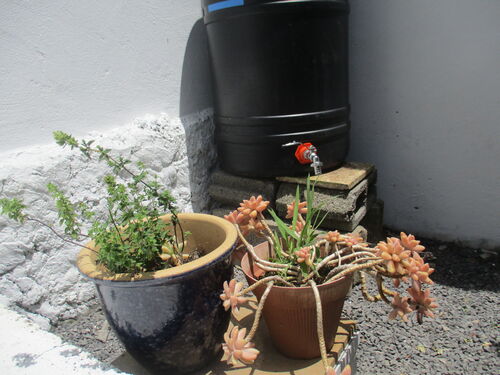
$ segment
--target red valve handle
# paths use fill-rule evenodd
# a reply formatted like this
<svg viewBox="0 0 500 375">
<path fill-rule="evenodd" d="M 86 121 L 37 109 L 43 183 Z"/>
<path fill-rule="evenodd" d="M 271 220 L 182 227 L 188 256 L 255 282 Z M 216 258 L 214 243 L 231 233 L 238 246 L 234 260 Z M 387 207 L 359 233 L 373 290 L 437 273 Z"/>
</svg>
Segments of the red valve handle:
<svg viewBox="0 0 500 375">
<path fill-rule="evenodd" d="M 297 148 L 295 152 L 295 156 L 299 162 L 299 163 L 304 164 L 309 164 L 313 161 L 309 158 L 309 156 L 311 152 L 311 148 L 315 149 L 315 147 L 310 143 L 301 143 Z"/>
</svg>

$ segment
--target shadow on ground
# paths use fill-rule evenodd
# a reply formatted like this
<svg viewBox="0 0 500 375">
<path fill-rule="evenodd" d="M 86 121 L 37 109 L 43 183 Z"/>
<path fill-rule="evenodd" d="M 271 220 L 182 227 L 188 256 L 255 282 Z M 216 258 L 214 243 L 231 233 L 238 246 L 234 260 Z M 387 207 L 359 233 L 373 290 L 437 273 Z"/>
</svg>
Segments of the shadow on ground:
<svg viewBox="0 0 500 375">
<path fill-rule="evenodd" d="M 500 274 L 499 270 L 500 258 L 500 252 L 480 249 L 474 249 L 461 245 L 458 243 L 444 242 L 428 239 L 424 239 L 417 237 L 426 248 L 424 253 L 425 259 L 435 271 L 430 277 L 435 283 L 462 289 L 467 290 L 484 290 L 496 292 L 500 292 Z M 399 236 L 390 230 L 386 229 L 386 236 Z"/>
</svg>

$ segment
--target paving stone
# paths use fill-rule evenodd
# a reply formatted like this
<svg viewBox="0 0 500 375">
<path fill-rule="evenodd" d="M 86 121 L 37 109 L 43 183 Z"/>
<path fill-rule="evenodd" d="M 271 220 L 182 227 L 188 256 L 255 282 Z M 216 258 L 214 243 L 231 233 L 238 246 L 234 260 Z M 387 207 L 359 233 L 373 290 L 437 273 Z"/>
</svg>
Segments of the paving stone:
<svg viewBox="0 0 500 375">
<path fill-rule="evenodd" d="M 317 187 L 335 190 L 344 190 L 349 191 L 360 182 L 368 177 L 375 169 L 374 165 L 366 163 L 354 162 L 346 162 L 343 166 L 330 172 L 328 172 L 318 176 L 311 176 L 310 179 L 315 182 Z M 306 177 L 277 177 L 278 181 L 286 182 L 296 184 L 306 184 Z"/>
<path fill-rule="evenodd" d="M 247 199 L 252 196 L 262 195 L 265 200 L 269 200 L 273 206 L 274 204 L 278 182 L 273 179 L 259 179 L 247 178 L 231 175 L 219 170 L 212 175 L 212 181 L 209 187 L 209 194 L 214 201 L 220 205 L 231 207 L 231 211 L 238 207 L 242 200 Z"/>
</svg>

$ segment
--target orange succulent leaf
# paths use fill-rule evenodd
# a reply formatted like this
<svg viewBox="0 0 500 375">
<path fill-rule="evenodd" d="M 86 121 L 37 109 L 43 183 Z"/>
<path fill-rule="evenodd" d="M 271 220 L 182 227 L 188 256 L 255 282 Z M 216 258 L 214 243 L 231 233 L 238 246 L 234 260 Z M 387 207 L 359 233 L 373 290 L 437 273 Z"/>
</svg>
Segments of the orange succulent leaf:
<svg viewBox="0 0 500 375">
<path fill-rule="evenodd" d="M 305 247 L 297 251 L 295 251 L 295 254 L 297 258 L 297 262 L 300 263 L 304 263 L 310 266 L 312 266 L 310 250 L 311 252 L 311 247 Z"/>
<path fill-rule="evenodd" d="M 414 288 L 410 288 L 406 290 L 410 294 L 411 298 L 409 302 L 412 309 L 416 311 L 419 321 L 421 320 L 422 316 L 425 316 L 433 318 L 434 316 L 433 310 L 439 306 L 434 302 L 435 298 L 430 298 L 430 289 L 423 290 Z"/>
<path fill-rule="evenodd" d="M 246 328 L 240 330 L 235 325 L 231 331 L 224 334 L 224 338 L 225 342 L 223 345 L 223 349 L 227 358 L 227 364 L 237 365 L 238 361 L 239 361 L 245 364 L 252 364 L 258 356 L 260 352 L 254 348 L 254 344 L 245 340 Z"/>
<path fill-rule="evenodd" d="M 330 231 L 324 235 L 324 239 L 329 242 L 334 243 L 338 242 L 342 240 L 343 240 L 343 236 L 336 230 L 334 231 Z"/>
<path fill-rule="evenodd" d="M 287 206 L 287 212 L 286 219 L 294 218 L 293 217 L 295 206 L 295 201 L 288 205 Z M 298 213 L 301 214 L 307 214 L 307 202 L 303 201 L 305 202 L 300 202 L 298 205 Z"/>
<path fill-rule="evenodd" d="M 397 294 L 393 297 L 393 301 L 391 303 L 393 310 L 390 312 L 389 317 L 390 320 L 395 319 L 398 317 L 402 319 L 403 321 L 407 322 L 408 318 L 406 314 L 407 314 L 413 311 L 412 310 L 409 305 L 408 301 L 408 297 L 406 297 L 402 298 L 399 294 Z"/>
<path fill-rule="evenodd" d="M 293 226 L 290 226 L 288 227 L 298 233 L 301 233 L 304 227 L 304 222 L 299 220 L 296 223 L 296 225 L 294 229 Z"/>
<path fill-rule="evenodd" d="M 347 365 L 340 373 L 336 372 L 333 367 L 329 366 L 325 368 L 325 375 L 351 375 L 352 372 L 351 367 L 350 365 Z"/>
<path fill-rule="evenodd" d="M 364 240 L 363 238 L 359 236 L 352 233 L 348 233 L 348 234 L 341 236 L 343 237 L 343 241 L 345 242 L 347 246 L 352 246 L 357 245 L 366 246 L 368 245 Z"/>
<path fill-rule="evenodd" d="M 400 278 L 393 278 L 392 281 L 395 288 L 396 286 L 396 288 L 400 286 L 401 285 L 401 281 L 406 282 L 408 282 L 408 278 L 406 277 L 402 277 Z"/>
<path fill-rule="evenodd" d="M 402 246 L 407 250 L 418 252 L 422 252 L 426 248 L 422 245 L 420 245 L 420 241 L 415 239 L 415 236 L 411 234 L 407 235 L 403 232 L 400 233 L 401 242 Z"/>
<path fill-rule="evenodd" d="M 224 216 L 224 219 L 234 224 L 238 224 L 239 225 L 245 223 L 246 220 L 247 222 L 247 219 L 245 215 L 236 210 Z"/>
<path fill-rule="evenodd" d="M 376 249 L 377 249 L 376 255 L 381 258 L 385 260 L 384 264 L 388 273 L 398 275 L 405 275 L 407 272 L 405 266 L 405 260 L 411 256 L 411 251 L 405 249 L 398 238 L 390 237 L 392 238 L 387 238 L 387 241 L 380 241 L 377 245 Z"/>
<path fill-rule="evenodd" d="M 424 261 L 417 252 L 414 252 L 412 257 L 408 259 L 405 263 L 405 267 L 409 276 L 415 281 L 417 282 L 429 284 L 435 284 L 428 276 L 433 273 L 434 269 L 429 266 L 430 265 L 424 262 Z"/>
<path fill-rule="evenodd" d="M 246 302 L 247 298 L 237 295 L 243 289 L 243 285 L 241 282 L 237 282 L 233 279 L 228 283 L 226 280 L 223 285 L 224 293 L 219 296 L 223 302 L 224 309 L 227 311 L 231 307 L 235 312 L 239 312 L 238 305 Z"/>
<path fill-rule="evenodd" d="M 237 210 L 249 216 L 254 218 L 258 216 L 258 213 L 262 213 L 265 209 L 266 210 L 269 204 L 269 201 L 264 201 L 262 196 L 260 194 L 257 198 L 253 196 L 249 199 L 242 202 Z"/>
<path fill-rule="evenodd" d="M 261 220 L 255 218 L 251 218 L 245 223 L 240 225 L 240 229 L 244 237 L 245 236 L 252 232 L 258 232 L 256 233 L 262 232 L 265 228 Z"/>
</svg>

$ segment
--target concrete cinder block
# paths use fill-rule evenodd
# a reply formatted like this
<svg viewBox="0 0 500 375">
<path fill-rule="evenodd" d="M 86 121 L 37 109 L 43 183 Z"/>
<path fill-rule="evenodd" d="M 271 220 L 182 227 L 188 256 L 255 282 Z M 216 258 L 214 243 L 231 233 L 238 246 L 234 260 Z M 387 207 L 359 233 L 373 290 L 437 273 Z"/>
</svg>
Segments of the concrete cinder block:
<svg viewBox="0 0 500 375">
<path fill-rule="evenodd" d="M 231 175 L 219 170 L 212 175 L 212 180 L 208 190 L 211 198 L 220 206 L 229 207 L 233 210 L 239 207 L 240 202 L 252 196 L 262 195 L 264 199 L 270 201 L 273 206 L 274 204 L 277 187 L 277 182 L 273 179 L 259 179 L 247 178 Z"/>
<path fill-rule="evenodd" d="M 343 231 L 352 231 L 357 227 L 367 212 L 367 203 L 369 182 L 365 179 L 349 191 L 335 190 L 320 188 L 315 188 L 315 206 L 320 208 L 321 215 L 326 214 L 322 227 L 330 229 L 335 229 Z M 278 213 L 281 217 L 285 217 L 287 207 L 294 199 L 297 185 L 293 184 L 283 183 L 280 187 L 277 194 L 276 205 Z M 301 199 L 304 199 L 305 185 L 298 185 L 301 193 Z"/>
<path fill-rule="evenodd" d="M 374 243 L 385 239 L 383 227 L 384 202 L 379 199 L 375 199 L 374 202 L 369 202 L 367 212 L 364 218 L 362 219 L 361 224 L 363 226 L 367 229 L 368 233 L 368 241 Z"/>
</svg>

